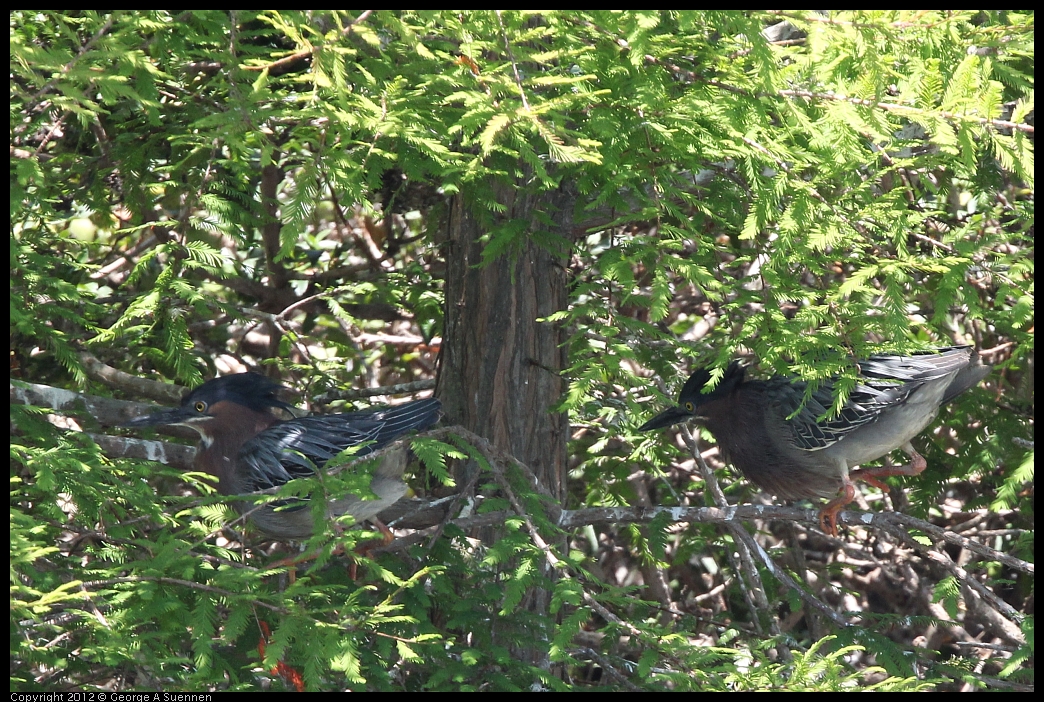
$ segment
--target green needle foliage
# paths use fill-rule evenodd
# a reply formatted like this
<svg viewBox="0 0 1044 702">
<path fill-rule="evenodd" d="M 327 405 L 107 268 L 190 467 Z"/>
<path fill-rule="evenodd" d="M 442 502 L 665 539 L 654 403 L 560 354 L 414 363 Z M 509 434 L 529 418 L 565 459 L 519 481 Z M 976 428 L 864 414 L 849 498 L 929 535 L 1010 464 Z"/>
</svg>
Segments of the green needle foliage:
<svg viewBox="0 0 1044 702">
<path fill-rule="evenodd" d="M 885 690 L 1018 689 L 1032 683 L 1032 508 L 1033 266 L 1033 13 L 1029 11 L 218 11 L 15 10 L 11 14 L 11 688 L 24 691 L 405 690 Z M 507 259 L 517 264 L 505 287 L 567 275 L 567 301 L 542 319 L 504 321 L 561 330 L 561 368 L 523 356 L 515 372 L 553 372 L 566 384 L 553 412 L 569 413 L 571 434 L 564 491 L 557 501 L 520 466 L 454 434 L 417 439 L 413 490 L 432 498 L 467 489 L 451 515 L 387 547 L 351 555 L 373 533 L 324 529 L 306 544 L 318 556 L 289 577 L 282 552 L 249 531 L 207 477 L 121 456 L 119 441 L 65 396 L 28 402 L 29 382 L 105 396 L 136 394 L 110 370 L 194 386 L 219 372 L 272 365 L 305 403 L 346 411 L 366 388 L 432 380 L 464 301 L 448 295 L 447 262 L 463 254 L 447 232 L 474 221 L 483 233 L 469 271 Z M 634 430 L 676 393 L 693 366 L 722 369 L 731 358 L 757 359 L 754 373 L 799 375 L 813 384 L 840 374 L 838 407 L 856 379 L 851 359 L 956 343 L 974 343 L 996 368 L 982 387 L 962 395 L 918 441 L 931 467 L 919 478 L 894 482 L 891 506 L 948 531 L 949 542 L 918 531 L 848 532 L 844 546 L 796 529 L 795 518 L 745 523 L 765 555 L 743 560 L 744 540 L 720 522 L 685 521 L 665 511 L 624 518 L 608 508 L 714 506 L 699 470 L 678 444 Z M 286 496 L 362 489 L 347 477 L 290 485 Z M 751 486 L 719 470 L 730 503 L 753 502 Z M 554 255 L 555 271 L 526 269 L 535 247 Z M 564 512 L 604 510 L 565 529 Z M 567 227 L 548 202 L 573 202 Z"/>
</svg>

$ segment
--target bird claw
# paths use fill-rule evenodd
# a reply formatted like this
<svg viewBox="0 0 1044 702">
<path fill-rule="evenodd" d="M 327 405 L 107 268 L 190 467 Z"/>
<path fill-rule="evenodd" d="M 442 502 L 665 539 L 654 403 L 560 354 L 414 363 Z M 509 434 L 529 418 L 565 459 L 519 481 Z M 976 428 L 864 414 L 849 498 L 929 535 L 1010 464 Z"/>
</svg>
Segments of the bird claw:
<svg viewBox="0 0 1044 702">
<path fill-rule="evenodd" d="M 838 535 L 836 524 L 838 515 L 841 510 L 855 499 L 855 485 L 846 481 L 839 496 L 822 507 L 819 514 L 820 520 L 820 527 L 823 532 L 835 537 L 839 536 Z"/>
<path fill-rule="evenodd" d="M 840 505 L 830 508 L 829 505 L 821 510 L 819 515 L 820 519 L 820 527 L 823 532 L 831 536 L 837 537 L 838 535 L 836 524 L 837 515 L 841 509 Z"/>
</svg>

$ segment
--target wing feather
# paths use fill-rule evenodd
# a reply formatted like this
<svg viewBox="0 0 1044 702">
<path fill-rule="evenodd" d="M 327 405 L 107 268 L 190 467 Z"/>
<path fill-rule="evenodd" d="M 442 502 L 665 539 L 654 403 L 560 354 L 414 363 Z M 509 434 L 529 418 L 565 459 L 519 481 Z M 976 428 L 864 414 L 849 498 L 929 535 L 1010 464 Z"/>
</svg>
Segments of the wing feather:
<svg viewBox="0 0 1044 702">
<path fill-rule="evenodd" d="M 244 445 L 239 454 L 239 460 L 249 475 L 244 491 L 255 491 L 280 486 L 293 479 L 311 475 L 333 457 L 352 446 L 362 446 L 356 455 L 364 456 L 386 446 L 410 431 L 427 429 L 438 422 L 441 404 L 438 399 L 431 398 L 398 405 L 376 408 L 360 412 L 300 418 L 274 425 Z"/>
</svg>

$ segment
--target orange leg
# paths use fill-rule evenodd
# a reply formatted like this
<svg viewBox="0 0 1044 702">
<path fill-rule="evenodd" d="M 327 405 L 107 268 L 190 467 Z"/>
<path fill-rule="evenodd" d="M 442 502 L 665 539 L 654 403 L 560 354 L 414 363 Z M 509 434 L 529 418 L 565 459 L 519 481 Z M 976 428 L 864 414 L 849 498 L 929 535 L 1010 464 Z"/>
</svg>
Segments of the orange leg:
<svg viewBox="0 0 1044 702">
<path fill-rule="evenodd" d="M 912 444 L 907 443 L 902 449 L 910 457 L 911 461 L 907 466 L 888 466 L 865 468 L 853 472 L 850 479 L 843 475 L 844 482 L 841 493 L 838 497 L 828 503 L 820 511 L 820 524 L 821 530 L 833 536 L 837 536 L 836 521 L 838 513 L 855 498 L 855 490 L 854 481 L 864 482 L 880 489 L 885 492 L 889 492 L 889 487 L 878 479 L 898 475 L 912 476 L 917 475 L 924 471 L 927 466 L 926 460 L 913 448 Z"/>
<path fill-rule="evenodd" d="M 290 567 L 289 576 L 291 584 L 296 580 L 296 566 L 301 563 L 315 559 L 320 552 L 312 552 L 292 557 L 284 558 L 272 564 L 272 567 Z M 381 533 L 380 545 L 386 545 L 394 541 L 394 534 L 390 529 L 376 518 L 371 518 L 371 522 Z M 355 547 L 354 553 L 363 556 L 368 556 L 370 551 L 375 547 L 372 542 Z M 357 562 L 353 559 L 349 567 L 349 573 L 352 580 L 356 580 L 357 570 Z M 345 552 L 339 544 L 331 555 L 339 555 Z M 341 529 L 335 525 L 335 529 L 340 533 Z"/>
<path fill-rule="evenodd" d="M 378 529 L 382 536 L 380 543 L 381 546 L 385 546 L 391 543 L 395 538 L 393 532 L 384 524 L 375 517 L 370 519 L 371 523 Z M 355 553 L 365 557 L 369 557 L 371 551 L 376 547 L 372 541 L 355 547 Z M 350 566 L 349 575 L 352 580 L 356 580 L 357 570 L 357 563 L 353 560 Z"/>
<path fill-rule="evenodd" d="M 319 550 L 314 552 L 299 554 L 298 556 L 285 558 L 273 563 L 271 567 L 289 567 L 288 576 L 291 585 L 296 581 L 296 567 L 298 564 L 313 560 L 319 556 Z M 338 555 L 343 552 L 342 546 L 338 545 L 331 555 Z"/>
<path fill-rule="evenodd" d="M 888 492 L 888 487 L 876 479 L 899 475 L 910 476 L 916 476 L 925 470 L 927 466 L 926 460 L 908 443 L 901 448 L 910 457 L 911 461 L 907 466 L 884 466 L 861 469 L 852 474 L 853 479 L 868 483 L 883 490 Z"/>
<path fill-rule="evenodd" d="M 289 567 L 288 578 L 292 585 L 296 580 L 296 567 L 298 564 L 312 560 L 319 556 L 320 551 L 316 551 L 309 553 L 304 553 L 294 557 L 290 557 L 282 559 L 272 564 L 272 567 Z M 333 527 L 335 532 L 339 537 L 343 532 L 343 528 L 334 522 Z M 334 550 L 331 555 L 338 555 L 343 553 L 343 547 L 339 544 Z"/>
</svg>

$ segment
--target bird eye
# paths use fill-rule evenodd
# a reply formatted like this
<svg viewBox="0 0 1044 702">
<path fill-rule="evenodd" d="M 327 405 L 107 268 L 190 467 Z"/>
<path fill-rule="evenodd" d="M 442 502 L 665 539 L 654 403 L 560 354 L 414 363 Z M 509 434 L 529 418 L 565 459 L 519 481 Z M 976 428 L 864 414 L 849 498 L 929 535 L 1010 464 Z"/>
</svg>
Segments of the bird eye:
<svg viewBox="0 0 1044 702">
<path fill-rule="evenodd" d="M 684 405 L 685 410 L 690 413 L 694 411 L 694 406 L 692 402 L 686 402 Z"/>
<path fill-rule="evenodd" d="M 194 408 L 197 412 L 201 413 L 205 412 L 207 408 L 207 404 L 202 401 L 198 401 L 194 404 Z"/>
</svg>

